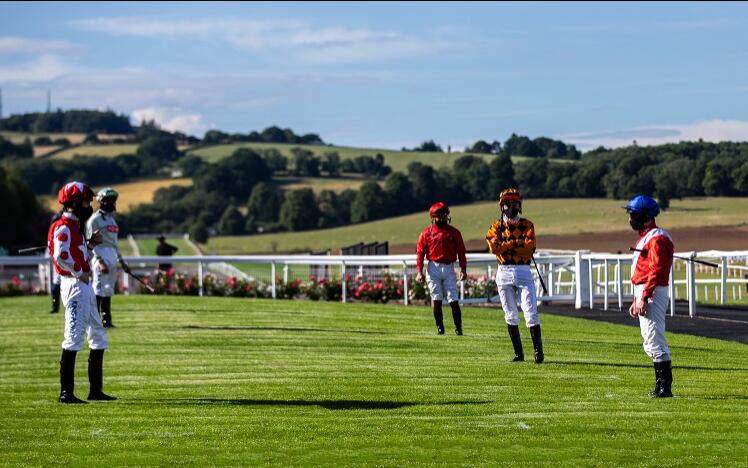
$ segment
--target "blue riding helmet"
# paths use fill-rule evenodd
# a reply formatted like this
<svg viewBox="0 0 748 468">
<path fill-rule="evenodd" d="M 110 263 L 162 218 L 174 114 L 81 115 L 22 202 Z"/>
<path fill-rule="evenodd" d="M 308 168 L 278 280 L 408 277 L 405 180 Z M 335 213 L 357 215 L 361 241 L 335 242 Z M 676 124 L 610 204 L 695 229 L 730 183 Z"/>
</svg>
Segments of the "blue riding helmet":
<svg viewBox="0 0 748 468">
<path fill-rule="evenodd" d="M 630 213 L 637 213 L 646 215 L 646 216 L 654 218 L 660 213 L 660 208 L 657 202 L 652 197 L 645 195 L 640 195 L 630 199 L 627 204 L 623 208 Z"/>
</svg>

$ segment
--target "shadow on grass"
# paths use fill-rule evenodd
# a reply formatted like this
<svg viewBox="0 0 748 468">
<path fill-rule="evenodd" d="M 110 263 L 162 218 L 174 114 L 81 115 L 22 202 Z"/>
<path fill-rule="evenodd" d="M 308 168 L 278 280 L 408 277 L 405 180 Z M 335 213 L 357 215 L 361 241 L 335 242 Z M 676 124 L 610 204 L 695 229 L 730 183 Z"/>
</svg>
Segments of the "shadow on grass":
<svg viewBox="0 0 748 468">
<path fill-rule="evenodd" d="M 331 410 L 382 410 L 397 409 L 405 407 L 438 405 L 442 406 L 480 404 L 487 404 L 491 401 L 455 401 L 435 403 L 421 402 L 354 400 L 281 400 L 259 399 L 230 399 L 208 398 L 196 398 L 194 399 L 167 399 L 157 400 L 168 404 L 187 405 L 226 405 L 249 406 L 299 406 L 304 407 L 315 406 Z"/>
<path fill-rule="evenodd" d="M 701 396 L 679 395 L 675 396 L 682 396 L 686 398 L 694 399 L 707 400 L 748 400 L 748 395 L 731 395 L 709 396 Z"/>
<path fill-rule="evenodd" d="M 328 333 L 330 332 L 341 333 L 375 334 L 380 335 L 386 334 L 384 332 L 361 330 L 335 329 L 310 328 L 292 327 L 273 327 L 251 326 L 206 326 L 188 325 L 181 328 L 199 330 L 239 331 L 272 331 L 295 332 L 323 332 Z"/>
<path fill-rule="evenodd" d="M 546 364 L 551 364 L 577 366 L 593 366 L 610 367 L 633 368 L 640 368 L 653 369 L 653 364 L 633 364 L 621 363 L 599 362 L 573 361 L 554 361 L 546 360 Z M 673 369 L 676 373 L 678 369 L 691 370 L 716 371 L 748 371 L 748 368 L 731 368 L 715 367 L 693 366 L 684 366 L 674 365 Z"/>
<path fill-rule="evenodd" d="M 632 348 L 642 349 L 642 343 L 626 342 L 616 342 L 597 340 L 579 340 L 557 339 L 547 339 L 547 341 L 555 343 L 564 343 L 588 345 L 590 344 L 611 347 Z M 683 346 L 680 345 L 671 347 L 677 350 L 704 351 L 712 351 L 712 348 L 704 347 Z"/>
</svg>

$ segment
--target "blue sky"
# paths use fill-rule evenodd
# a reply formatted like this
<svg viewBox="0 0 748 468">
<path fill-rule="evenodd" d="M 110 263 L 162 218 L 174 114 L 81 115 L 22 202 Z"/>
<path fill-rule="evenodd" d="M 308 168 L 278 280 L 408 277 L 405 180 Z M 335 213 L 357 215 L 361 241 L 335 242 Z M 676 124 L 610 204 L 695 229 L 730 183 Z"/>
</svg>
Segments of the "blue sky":
<svg viewBox="0 0 748 468">
<path fill-rule="evenodd" d="M 4 114 L 45 110 L 47 89 L 51 89 L 54 108 L 110 108 L 138 119 L 154 118 L 165 128 L 201 135 L 210 128 L 242 133 L 274 125 L 320 134 L 325 141 L 352 146 L 394 148 L 415 145 L 427 139 L 458 149 L 479 139 L 504 141 L 511 133 L 559 138 L 584 148 L 627 145 L 634 139 L 641 145 L 683 140 L 748 140 L 748 3 L 248 3 L 70 3 L 4 3 L 0 3 L 0 78 Z"/>
</svg>

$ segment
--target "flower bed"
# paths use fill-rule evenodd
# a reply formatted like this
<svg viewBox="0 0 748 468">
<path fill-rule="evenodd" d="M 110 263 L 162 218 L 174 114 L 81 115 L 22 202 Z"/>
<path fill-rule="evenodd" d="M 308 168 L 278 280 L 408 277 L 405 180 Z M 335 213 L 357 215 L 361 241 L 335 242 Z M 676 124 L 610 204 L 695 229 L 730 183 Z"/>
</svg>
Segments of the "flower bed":
<svg viewBox="0 0 748 468">
<path fill-rule="evenodd" d="M 374 303 L 387 303 L 393 301 L 402 301 L 404 297 L 404 285 L 402 276 L 392 275 L 385 271 L 376 279 L 368 280 L 358 277 L 347 276 L 346 281 L 346 300 Z M 315 301 L 341 301 L 343 284 L 339 278 L 318 278 L 311 275 L 305 282 L 298 278 L 284 284 L 280 278 L 276 278 L 276 297 L 282 299 L 307 299 Z M 248 281 L 232 277 L 222 280 L 212 274 L 206 274 L 203 279 L 204 295 L 231 297 L 249 297 L 268 298 L 272 297 L 271 283 L 257 280 Z M 159 273 L 143 279 L 154 288 L 157 294 L 178 295 L 199 295 L 199 283 L 197 277 L 178 274 L 171 271 L 167 273 Z M 495 281 L 483 276 L 468 278 L 465 284 L 465 297 L 489 297 L 496 294 Z M 430 299 L 426 285 L 410 279 L 408 283 L 408 295 L 410 301 L 428 303 Z M 141 293 L 148 293 L 145 287 L 139 285 Z"/>
</svg>

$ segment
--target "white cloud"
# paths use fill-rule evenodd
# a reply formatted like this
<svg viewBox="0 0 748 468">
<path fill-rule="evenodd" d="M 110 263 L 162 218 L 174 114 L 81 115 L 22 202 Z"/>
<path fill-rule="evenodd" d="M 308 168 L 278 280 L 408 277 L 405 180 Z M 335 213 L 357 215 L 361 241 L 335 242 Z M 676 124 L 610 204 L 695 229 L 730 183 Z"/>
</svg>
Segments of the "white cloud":
<svg viewBox="0 0 748 468">
<path fill-rule="evenodd" d="M 170 131 L 178 131 L 192 135 L 203 135 L 208 127 L 203 121 L 203 115 L 195 113 L 185 113 L 176 108 L 166 108 L 151 107 L 133 110 L 131 114 L 132 118 L 139 124 L 145 121 L 154 121 L 163 129 Z"/>
<path fill-rule="evenodd" d="M 65 64 L 55 55 L 45 54 L 34 59 L 20 64 L 0 66 L 0 82 L 43 82 L 52 80 L 72 71 L 72 67 Z"/>
<path fill-rule="evenodd" d="M 288 56 L 301 61 L 323 63 L 389 59 L 438 53 L 454 46 L 455 42 L 444 38 L 455 33 L 440 31 L 432 37 L 422 38 L 391 31 L 375 31 L 342 27 L 315 27 L 305 22 L 296 20 L 195 19 L 185 20 L 167 20 L 132 17 L 118 18 L 102 18 L 74 21 L 71 26 L 84 30 L 122 36 L 171 39 L 184 38 L 194 38 L 206 40 L 218 39 L 246 51 L 259 54 L 265 54 L 269 57 Z"/>
<path fill-rule="evenodd" d="M 7 36 L 0 36 L 0 54 L 16 54 L 20 53 L 29 54 L 34 54 L 67 50 L 75 48 L 74 44 L 65 41 L 49 40 L 38 40 L 19 37 Z"/>
<path fill-rule="evenodd" d="M 629 129 L 604 132 L 568 134 L 558 137 L 566 142 L 575 144 L 581 149 L 586 150 L 601 146 L 613 148 L 631 145 L 634 140 L 641 146 L 648 146 L 685 141 L 696 141 L 700 139 L 710 142 L 731 141 L 748 141 L 748 121 L 714 119 L 684 124 L 667 124 L 651 126 L 637 127 Z"/>
</svg>

